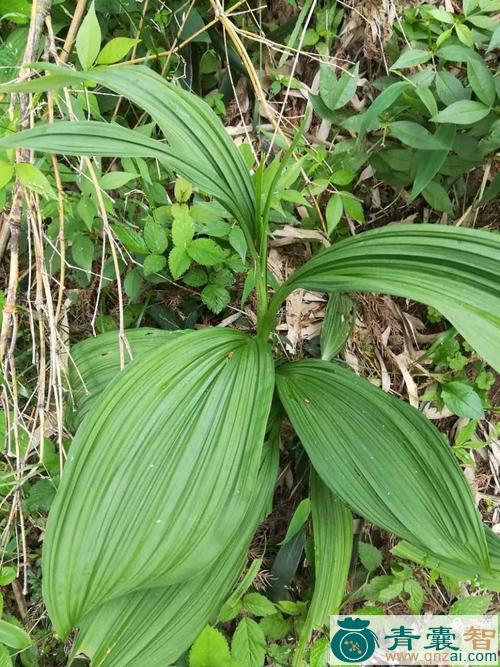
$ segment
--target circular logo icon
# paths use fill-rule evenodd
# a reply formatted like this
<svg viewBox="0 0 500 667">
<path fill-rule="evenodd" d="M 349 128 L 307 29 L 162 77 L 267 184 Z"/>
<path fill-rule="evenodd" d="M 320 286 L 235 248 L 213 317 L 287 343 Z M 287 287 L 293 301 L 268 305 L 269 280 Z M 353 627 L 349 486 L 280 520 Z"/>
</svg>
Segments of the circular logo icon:
<svg viewBox="0 0 500 667">
<path fill-rule="evenodd" d="M 331 642 L 331 648 L 332 652 L 336 658 L 344 662 L 351 663 L 358 663 L 368 660 L 373 654 L 378 644 L 377 637 L 373 631 L 368 628 L 369 622 L 350 617 L 338 622 L 340 628 L 333 636 Z"/>
</svg>

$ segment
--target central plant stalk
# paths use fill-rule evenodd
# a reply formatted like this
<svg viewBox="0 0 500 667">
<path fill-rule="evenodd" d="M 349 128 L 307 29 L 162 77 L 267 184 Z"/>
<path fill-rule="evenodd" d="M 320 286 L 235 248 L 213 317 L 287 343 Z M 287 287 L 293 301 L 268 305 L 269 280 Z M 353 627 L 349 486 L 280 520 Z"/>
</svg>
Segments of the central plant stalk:
<svg viewBox="0 0 500 667">
<path fill-rule="evenodd" d="M 260 337 L 268 308 L 267 273 L 267 225 L 263 223 L 261 227 L 261 236 L 259 252 L 256 264 L 256 285 L 257 307 L 257 332 Z M 263 332 L 266 338 L 270 334 Z"/>
</svg>

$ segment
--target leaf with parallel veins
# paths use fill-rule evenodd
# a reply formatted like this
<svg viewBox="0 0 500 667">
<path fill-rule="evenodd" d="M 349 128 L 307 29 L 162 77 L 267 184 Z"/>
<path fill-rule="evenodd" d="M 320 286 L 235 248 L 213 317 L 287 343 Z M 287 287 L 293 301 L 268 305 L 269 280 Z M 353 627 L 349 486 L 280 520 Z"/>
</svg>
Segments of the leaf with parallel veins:
<svg viewBox="0 0 500 667">
<path fill-rule="evenodd" d="M 58 635 L 65 636 L 86 614 L 108 600 L 143 587 L 155 588 L 188 579 L 210 565 L 225 549 L 236 525 L 240 525 L 254 494 L 265 429 L 274 387 L 273 361 L 268 347 L 237 331 L 223 328 L 185 333 L 181 338 L 168 342 L 130 365 L 112 382 L 78 430 L 70 450 L 64 475 L 49 517 L 43 552 L 44 598 Z"/>
<path fill-rule="evenodd" d="M 419 412 L 407 404 L 389 395 L 340 365 L 317 360 L 309 360 L 283 366 L 277 374 L 278 393 L 288 415 L 317 473 L 330 489 L 368 520 L 414 544 L 424 546 L 435 554 L 489 570 L 489 558 L 483 527 L 466 480 L 451 451 L 436 428 Z"/>
</svg>

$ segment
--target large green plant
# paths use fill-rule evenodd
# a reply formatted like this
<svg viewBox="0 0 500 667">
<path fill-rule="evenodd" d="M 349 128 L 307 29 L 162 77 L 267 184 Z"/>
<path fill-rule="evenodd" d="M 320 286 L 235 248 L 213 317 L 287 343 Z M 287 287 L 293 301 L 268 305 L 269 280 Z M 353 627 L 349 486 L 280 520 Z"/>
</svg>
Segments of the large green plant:
<svg viewBox="0 0 500 667">
<path fill-rule="evenodd" d="M 339 590 L 346 575 L 345 559 L 349 557 L 350 516 L 346 506 L 404 540 L 397 546 L 403 556 L 500 591 L 499 539 L 483 527 L 466 479 L 440 433 L 420 412 L 371 385 L 340 364 L 328 360 L 333 354 L 325 337 L 324 359 L 274 365 L 270 342 L 277 314 L 287 296 L 296 287 L 334 294 L 362 290 L 412 298 L 440 310 L 464 337 L 495 369 L 500 370 L 500 238 L 491 232 L 433 225 L 396 225 L 364 233 L 322 251 L 306 263 L 268 299 L 267 291 L 267 235 L 273 184 L 264 195 L 261 167 L 249 173 L 238 151 L 207 104 L 162 79 L 145 67 L 102 68 L 82 73 L 58 69 L 33 82 L 0 87 L 4 91 L 44 92 L 86 80 L 101 85 L 139 104 L 160 127 L 166 143 L 116 125 L 96 122 L 54 122 L 2 139 L 0 148 L 23 147 L 69 155 L 156 157 L 204 193 L 216 198 L 242 226 L 255 267 L 259 325 L 254 336 L 223 328 L 161 336 L 152 343 L 150 330 L 135 332 L 132 338 L 135 360 L 119 373 L 117 341 L 108 334 L 83 343 L 74 356 L 80 366 L 75 383 L 76 422 L 85 414 L 72 444 L 62 482 L 50 514 L 43 549 L 44 596 L 51 619 L 62 638 L 75 627 L 81 628 L 73 654 L 89 654 L 95 665 L 158 667 L 177 660 L 211 617 L 214 617 L 233 583 L 252 534 L 267 508 L 277 471 L 275 443 L 281 415 L 289 417 L 315 471 L 311 498 L 316 537 L 317 590 L 307 623 L 307 632 L 322 622 L 340 604 Z M 90 399 L 77 391 L 78 382 L 85 381 Z M 333 516 L 338 526 L 334 532 L 328 524 Z"/>
</svg>

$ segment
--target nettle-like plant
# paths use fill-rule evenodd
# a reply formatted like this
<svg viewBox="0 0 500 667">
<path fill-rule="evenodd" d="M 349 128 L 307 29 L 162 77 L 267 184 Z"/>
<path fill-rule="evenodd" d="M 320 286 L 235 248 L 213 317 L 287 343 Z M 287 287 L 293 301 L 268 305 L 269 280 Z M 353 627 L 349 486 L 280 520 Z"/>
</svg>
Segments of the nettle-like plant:
<svg viewBox="0 0 500 667">
<path fill-rule="evenodd" d="M 493 233 L 440 225 L 393 225 L 356 235 L 314 255 L 268 298 L 267 271 L 268 223 L 272 196 L 281 172 L 264 188 L 263 164 L 251 173 L 214 112 L 202 101 L 142 66 L 123 66 L 80 73 L 51 67 L 48 75 L 31 82 L 2 86 L 2 90 L 40 92 L 90 81 L 123 96 L 146 110 L 167 139 L 165 143 L 112 123 L 74 121 L 40 125 L 1 140 L 0 147 L 20 147 L 72 156 L 154 157 L 225 207 L 242 228 L 254 266 L 258 326 L 254 336 L 227 327 L 168 333 L 143 328 L 127 334 L 136 358 L 120 373 L 117 335 L 108 333 L 75 346 L 75 399 L 77 430 L 47 526 L 43 550 L 43 590 L 48 612 L 58 635 L 65 639 L 76 626 L 79 630 L 72 655 L 88 655 L 94 665 L 158 667 L 175 662 L 219 610 L 240 572 L 255 529 L 269 508 L 278 469 L 277 436 L 283 418 L 290 420 L 312 464 L 311 497 L 316 559 L 316 588 L 305 628 L 321 627 L 340 603 L 347 568 L 337 552 L 352 540 L 350 509 L 401 539 L 394 553 L 483 587 L 500 590 L 500 539 L 483 525 L 468 484 L 443 436 L 419 411 L 377 388 L 334 359 L 339 347 L 325 334 L 322 358 L 275 364 L 270 341 L 282 303 L 296 287 L 336 294 L 358 291 L 376 292 L 414 299 L 439 310 L 487 362 L 500 371 L 500 238 Z M 292 145 L 281 163 L 282 170 L 293 151 Z M 88 390 L 76 389 L 82 377 Z"/>
</svg>

